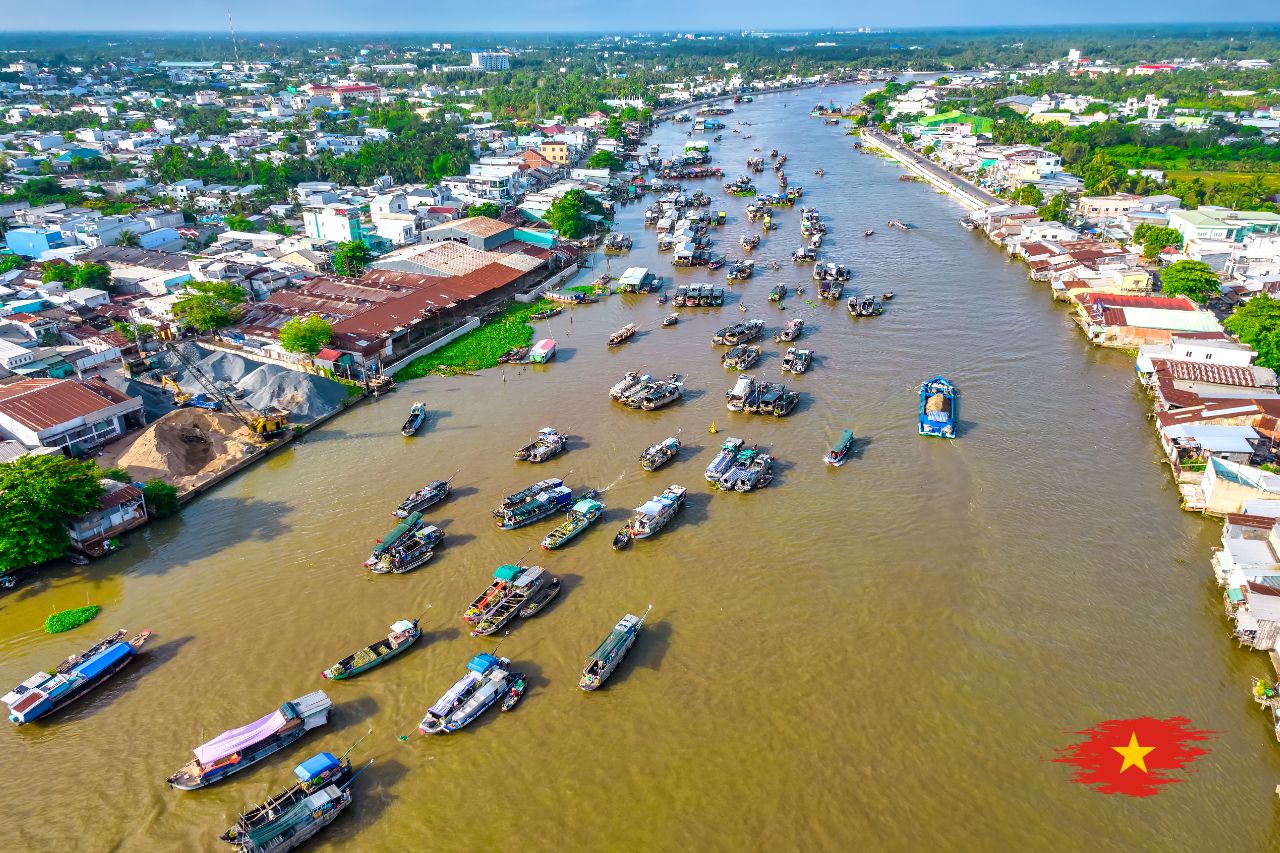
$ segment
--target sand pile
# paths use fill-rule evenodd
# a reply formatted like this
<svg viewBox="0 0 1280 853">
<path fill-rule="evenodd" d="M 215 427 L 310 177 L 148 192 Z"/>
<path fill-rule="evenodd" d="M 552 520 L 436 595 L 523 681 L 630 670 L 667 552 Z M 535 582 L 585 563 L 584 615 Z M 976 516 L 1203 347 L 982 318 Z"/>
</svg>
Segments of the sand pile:
<svg viewBox="0 0 1280 853">
<path fill-rule="evenodd" d="M 181 409 L 169 413 L 136 435 L 110 446 L 98 463 L 104 467 L 118 466 L 127 469 L 135 479 L 142 480 L 158 477 L 185 492 L 254 453 L 261 447 L 254 434 L 231 414 L 197 409 Z"/>
</svg>

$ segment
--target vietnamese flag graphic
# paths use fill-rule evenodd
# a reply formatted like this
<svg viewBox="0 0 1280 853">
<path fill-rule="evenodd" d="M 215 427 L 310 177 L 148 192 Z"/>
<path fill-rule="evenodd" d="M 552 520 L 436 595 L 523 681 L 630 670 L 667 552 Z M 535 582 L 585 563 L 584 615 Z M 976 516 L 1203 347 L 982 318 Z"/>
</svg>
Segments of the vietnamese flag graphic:
<svg viewBox="0 0 1280 853">
<path fill-rule="evenodd" d="M 1192 762 L 1210 751 L 1197 743 L 1207 741 L 1215 732 L 1192 728 L 1190 719 L 1177 717 L 1162 720 L 1149 717 L 1122 720 L 1109 720 L 1076 734 L 1085 735 L 1085 740 L 1057 750 L 1054 762 L 1068 764 L 1076 768 L 1071 780 L 1090 786 L 1101 793 L 1145 797 L 1158 793 L 1163 786 L 1184 780 L 1173 774 L 1185 771 Z"/>
</svg>

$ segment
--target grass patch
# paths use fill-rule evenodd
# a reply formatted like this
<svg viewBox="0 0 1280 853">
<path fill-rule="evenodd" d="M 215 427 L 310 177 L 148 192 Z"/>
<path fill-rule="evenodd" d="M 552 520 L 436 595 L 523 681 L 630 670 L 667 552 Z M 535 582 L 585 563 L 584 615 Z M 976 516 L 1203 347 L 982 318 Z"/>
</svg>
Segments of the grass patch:
<svg viewBox="0 0 1280 853">
<path fill-rule="evenodd" d="M 53 613 L 46 618 L 43 629 L 48 633 L 53 634 L 68 631 L 87 623 L 96 617 L 100 611 L 100 607 L 93 605 L 77 608 Z"/>
<path fill-rule="evenodd" d="M 590 284 L 584 285 L 577 285 L 566 288 L 565 291 L 582 293 L 589 295 L 593 294 L 595 290 L 595 286 Z"/>
<path fill-rule="evenodd" d="M 395 374 L 393 378 L 397 381 L 420 378 L 431 373 L 447 374 L 476 371 L 496 366 L 501 355 L 513 348 L 527 346 L 532 342 L 534 330 L 527 322 L 532 314 L 550 307 L 555 303 L 544 299 L 528 305 L 515 303 L 504 310 L 499 316 L 433 352 L 415 359 Z"/>
<path fill-rule="evenodd" d="M 1274 191 L 1280 191 L 1280 174 L 1272 173 L 1221 171 L 1182 170 L 1169 170 L 1164 172 L 1167 178 L 1175 178 L 1181 180 L 1188 180 L 1199 178 L 1206 183 L 1247 183 L 1260 176 L 1264 179 L 1265 186 Z"/>
</svg>

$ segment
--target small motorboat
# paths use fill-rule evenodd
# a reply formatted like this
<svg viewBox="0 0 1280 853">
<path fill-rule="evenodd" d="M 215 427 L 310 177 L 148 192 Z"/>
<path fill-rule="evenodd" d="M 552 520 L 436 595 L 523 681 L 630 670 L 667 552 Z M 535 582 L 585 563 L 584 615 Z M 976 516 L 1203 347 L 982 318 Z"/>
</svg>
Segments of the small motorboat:
<svg viewBox="0 0 1280 853">
<path fill-rule="evenodd" d="M 528 682 L 526 676 L 522 673 L 518 672 L 512 674 L 512 685 L 503 699 L 500 705 L 500 711 L 505 712 L 511 710 L 522 698 L 527 688 Z"/>
<path fill-rule="evenodd" d="M 675 325 L 679 320 L 679 312 L 675 312 L 665 317 L 661 322 L 661 326 L 666 327 Z"/>
<path fill-rule="evenodd" d="M 530 315 L 530 320 L 539 320 L 551 318 L 563 312 L 564 309 L 560 305 L 555 305 L 544 310 L 536 312 Z"/>
<path fill-rule="evenodd" d="M 420 402 L 415 402 L 411 408 L 408 418 L 402 427 L 401 431 L 403 436 L 408 437 L 415 435 L 427 419 L 427 413 L 424 403 Z"/>
<path fill-rule="evenodd" d="M 656 302 L 660 305 L 666 304 L 669 298 L 664 294 L 660 294 L 657 298 Z"/>
<path fill-rule="evenodd" d="M 852 430 L 844 430 L 841 436 L 824 457 L 826 464 L 836 467 L 842 466 L 846 460 L 854 442 L 854 436 Z"/>
<path fill-rule="evenodd" d="M 881 299 L 887 301 L 893 299 L 895 295 L 893 291 L 887 291 L 883 293 Z"/>
<path fill-rule="evenodd" d="M 869 237 L 873 236 L 875 230 L 871 229 L 867 229 L 864 233 L 864 237 Z"/>
</svg>

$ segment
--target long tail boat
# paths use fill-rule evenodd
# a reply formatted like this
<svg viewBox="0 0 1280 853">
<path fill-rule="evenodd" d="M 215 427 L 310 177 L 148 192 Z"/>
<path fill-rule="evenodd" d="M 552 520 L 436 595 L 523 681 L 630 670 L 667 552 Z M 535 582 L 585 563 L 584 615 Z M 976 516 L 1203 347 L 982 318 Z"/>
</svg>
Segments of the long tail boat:
<svg viewBox="0 0 1280 853">
<path fill-rule="evenodd" d="M 418 619 L 396 621 L 390 627 L 390 633 L 385 637 L 340 660 L 322 672 L 322 677 L 326 679 L 340 680 L 356 676 L 394 657 L 415 643 L 421 636 Z"/>
<path fill-rule="evenodd" d="M 237 853 L 279 853 L 295 849 L 327 827 L 352 801 L 350 786 L 356 777 L 374 761 L 372 759 L 343 785 L 330 784 L 280 810 L 274 818 L 242 834 L 231 842 Z"/>
<path fill-rule="evenodd" d="M 424 734 L 435 734 L 455 732 L 469 724 L 485 710 L 505 695 L 513 680 L 512 674 L 507 670 L 511 661 L 486 653 L 480 653 L 468 661 L 466 674 L 454 685 L 427 711 L 418 728 Z"/>
<path fill-rule="evenodd" d="M 547 535 L 540 544 L 542 549 L 553 550 L 563 546 L 601 517 L 605 509 L 605 505 L 594 498 L 584 497 L 576 502 L 566 514 L 566 520 Z"/>
</svg>

